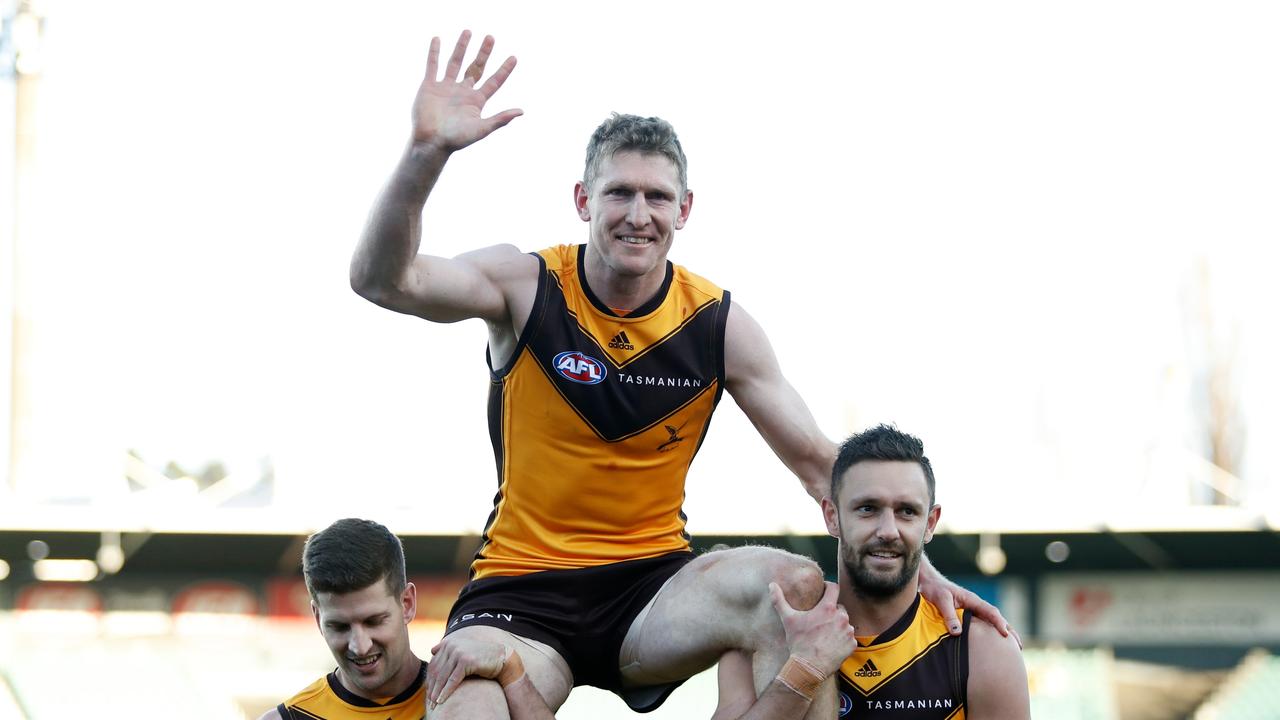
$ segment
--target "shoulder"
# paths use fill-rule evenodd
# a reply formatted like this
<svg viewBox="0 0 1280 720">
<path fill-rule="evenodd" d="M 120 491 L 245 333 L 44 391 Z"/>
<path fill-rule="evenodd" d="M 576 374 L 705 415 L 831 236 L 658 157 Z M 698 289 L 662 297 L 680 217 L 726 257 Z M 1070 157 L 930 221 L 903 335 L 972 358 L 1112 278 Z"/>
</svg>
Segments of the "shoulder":
<svg viewBox="0 0 1280 720">
<path fill-rule="evenodd" d="M 728 294 L 724 289 L 702 276 L 692 272 L 683 266 L 674 263 L 673 268 L 673 281 L 690 291 L 704 295 L 712 299 L 723 300 Z"/>
<path fill-rule="evenodd" d="M 741 304 L 735 302 L 730 305 L 727 315 L 726 336 L 726 343 L 742 351 L 755 351 L 762 346 L 769 347 L 767 336 L 761 325 L 745 310 Z"/>
<path fill-rule="evenodd" d="M 974 716 L 1029 717 L 1029 691 L 1025 666 L 1020 648 L 1014 636 L 1002 636 L 995 627 L 984 621 L 975 618 L 970 621 L 968 632 L 968 659 L 969 669 L 967 685 L 968 706 L 974 709 Z"/>
<path fill-rule="evenodd" d="M 523 252 L 513 244 L 499 244 L 467 252 L 457 256 L 456 260 L 478 267 L 493 279 L 527 277 L 536 276 L 540 263 L 535 255 Z"/>
<path fill-rule="evenodd" d="M 294 713 L 288 712 L 282 716 L 280 709 L 292 706 L 296 707 L 300 704 L 306 704 L 329 692 L 328 676 L 322 676 L 298 692 L 287 698 L 281 703 L 264 713 L 259 720 L 291 720 Z"/>
<path fill-rule="evenodd" d="M 968 637 L 971 654 L 978 650 L 985 652 L 1015 655 L 1018 659 L 1021 664 L 1021 651 L 1016 640 L 1012 635 L 1004 636 L 990 623 L 973 616 L 970 620 L 968 628 Z"/>
</svg>

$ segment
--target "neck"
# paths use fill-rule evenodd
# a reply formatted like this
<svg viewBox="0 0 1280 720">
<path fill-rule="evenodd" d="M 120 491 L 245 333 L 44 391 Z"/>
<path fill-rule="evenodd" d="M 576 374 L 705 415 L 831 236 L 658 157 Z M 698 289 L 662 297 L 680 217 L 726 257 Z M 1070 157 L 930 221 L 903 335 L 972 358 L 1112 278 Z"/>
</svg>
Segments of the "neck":
<svg viewBox="0 0 1280 720">
<path fill-rule="evenodd" d="M 621 275 L 607 265 L 590 243 L 585 252 L 583 272 L 587 282 L 591 290 L 600 301 L 612 308 L 628 311 L 636 309 L 654 297 L 661 287 L 666 276 L 667 264 L 665 260 L 657 265 L 653 270 L 643 275 Z"/>
<path fill-rule="evenodd" d="M 879 635 L 893 625 L 908 610 L 915 599 L 918 589 L 918 575 L 901 590 L 890 596 L 870 596 L 859 593 L 843 567 L 839 571 L 839 601 L 848 614 L 857 635 L 862 637 Z"/>
</svg>

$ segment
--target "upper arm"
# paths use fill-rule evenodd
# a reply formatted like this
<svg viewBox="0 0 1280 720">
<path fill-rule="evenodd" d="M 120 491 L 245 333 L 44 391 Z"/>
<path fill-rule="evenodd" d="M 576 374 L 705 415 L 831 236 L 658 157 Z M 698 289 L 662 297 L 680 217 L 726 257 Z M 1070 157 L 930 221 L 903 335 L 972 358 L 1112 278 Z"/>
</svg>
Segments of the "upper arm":
<svg viewBox="0 0 1280 720">
<path fill-rule="evenodd" d="M 398 277 L 383 278 L 377 284 L 354 287 L 358 293 L 383 307 L 436 322 L 451 322 L 478 317 L 493 323 L 524 318 L 520 311 L 530 308 L 536 288 L 539 265 L 537 259 L 512 245 L 496 245 L 449 258 L 417 254 Z"/>
<path fill-rule="evenodd" d="M 982 720 L 986 718 L 1030 718 L 1030 702 L 1026 670 L 1020 649 L 1015 638 L 1003 636 L 991 625 L 975 618 L 970 624 L 968 643 L 969 672 L 967 686 L 967 717 Z"/>
<path fill-rule="evenodd" d="M 748 711 L 756 699 L 750 657 L 742 651 L 729 651 L 722 656 L 717 666 L 718 692 L 718 704 L 711 720 L 736 720 Z"/>
<path fill-rule="evenodd" d="M 284 720 L 276 708 L 271 708 L 260 717 L 259 720 Z"/>
<path fill-rule="evenodd" d="M 810 495 L 819 500 L 829 492 L 830 474 L 836 452 L 835 446 L 821 431 L 807 405 L 783 375 L 776 356 L 762 327 L 736 302 L 731 305 L 727 321 L 725 345 L 726 388 L 774 452 L 803 482 Z"/>
</svg>

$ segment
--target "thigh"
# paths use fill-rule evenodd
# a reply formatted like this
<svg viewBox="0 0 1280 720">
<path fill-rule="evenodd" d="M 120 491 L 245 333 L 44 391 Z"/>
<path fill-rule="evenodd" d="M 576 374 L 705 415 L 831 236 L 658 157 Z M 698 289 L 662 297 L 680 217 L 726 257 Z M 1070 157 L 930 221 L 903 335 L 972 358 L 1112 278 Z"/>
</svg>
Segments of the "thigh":
<svg viewBox="0 0 1280 720">
<path fill-rule="evenodd" d="M 453 634 L 490 642 L 502 643 L 515 649 L 519 654 L 529 678 L 553 712 L 563 704 L 573 686 L 573 677 L 565 660 L 548 644 L 525 638 L 499 628 L 485 626 L 474 626 L 455 630 Z M 476 678 L 464 681 L 447 701 L 429 714 L 430 720 L 449 720 L 460 718 L 471 720 L 504 720 L 508 718 L 505 696 L 496 681 Z"/>
<path fill-rule="evenodd" d="M 781 625 L 769 599 L 768 583 L 778 582 L 793 607 L 806 610 L 816 604 L 823 593 L 823 574 L 814 561 L 778 549 L 765 547 L 745 547 L 711 552 L 700 556 L 679 570 L 631 625 L 618 658 L 626 685 L 645 685 L 671 682 L 692 676 L 713 664 L 726 650 L 735 649 L 753 652 L 785 641 Z"/>
</svg>

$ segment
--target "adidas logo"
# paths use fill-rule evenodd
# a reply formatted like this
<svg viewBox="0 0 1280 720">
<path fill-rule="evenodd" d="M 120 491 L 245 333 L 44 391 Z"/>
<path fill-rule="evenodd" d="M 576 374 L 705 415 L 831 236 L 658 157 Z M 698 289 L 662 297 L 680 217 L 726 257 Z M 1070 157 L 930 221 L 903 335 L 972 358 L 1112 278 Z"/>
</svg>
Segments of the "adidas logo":
<svg viewBox="0 0 1280 720">
<path fill-rule="evenodd" d="M 608 344 L 608 348 L 632 351 L 636 348 L 630 341 L 624 330 L 613 337 Z"/>
<path fill-rule="evenodd" d="M 875 665 L 872 660 L 868 659 L 866 663 L 858 670 L 853 674 L 857 677 L 878 677 L 882 675 L 881 671 Z"/>
</svg>

